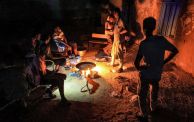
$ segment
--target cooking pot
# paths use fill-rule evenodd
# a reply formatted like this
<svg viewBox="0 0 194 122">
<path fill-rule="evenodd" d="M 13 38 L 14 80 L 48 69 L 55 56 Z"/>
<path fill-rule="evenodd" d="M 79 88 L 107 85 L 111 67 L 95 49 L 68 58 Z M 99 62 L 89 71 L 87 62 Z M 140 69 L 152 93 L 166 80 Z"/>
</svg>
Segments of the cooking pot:
<svg viewBox="0 0 194 122">
<path fill-rule="evenodd" d="M 77 51 L 79 56 L 84 56 L 86 54 L 87 50 L 85 47 L 80 47 L 82 48 L 78 48 Z"/>
</svg>

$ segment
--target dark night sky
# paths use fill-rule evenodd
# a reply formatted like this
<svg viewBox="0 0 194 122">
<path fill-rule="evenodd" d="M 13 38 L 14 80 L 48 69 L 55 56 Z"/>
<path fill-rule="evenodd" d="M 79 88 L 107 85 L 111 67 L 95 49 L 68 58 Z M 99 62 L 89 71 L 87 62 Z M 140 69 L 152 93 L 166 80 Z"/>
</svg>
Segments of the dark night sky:
<svg viewBox="0 0 194 122">
<path fill-rule="evenodd" d="M 76 26 L 77 21 L 84 21 L 84 19 L 89 19 L 94 18 L 99 15 L 97 15 L 99 11 L 99 7 L 101 2 L 98 0 L 80 0 L 82 1 L 74 0 L 1 0 L 0 5 L 0 18 L 2 26 L 4 31 L 3 35 L 9 33 L 9 32 L 14 33 L 22 33 L 25 29 L 25 32 L 33 28 L 40 28 L 40 26 L 49 26 L 44 24 L 48 23 L 59 23 L 62 25 L 76 27 L 77 25 Z M 19 35 L 21 34 L 16 34 Z"/>
</svg>

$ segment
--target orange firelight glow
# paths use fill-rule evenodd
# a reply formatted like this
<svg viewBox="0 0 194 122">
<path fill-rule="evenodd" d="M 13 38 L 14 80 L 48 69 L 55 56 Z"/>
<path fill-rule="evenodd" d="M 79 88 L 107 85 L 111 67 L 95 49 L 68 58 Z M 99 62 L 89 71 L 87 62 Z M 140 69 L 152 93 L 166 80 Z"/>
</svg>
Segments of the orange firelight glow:
<svg viewBox="0 0 194 122">
<path fill-rule="evenodd" d="M 93 68 L 92 71 L 100 72 L 101 71 L 101 67 L 99 66 L 97 66 Z"/>
<path fill-rule="evenodd" d="M 104 75 L 110 72 L 110 68 L 105 65 L 105 64 L 98 62 L 96 63 L 96 67 L 95 67 L 91 70 L 94 71 L 103 76 Z"/>
<path fill-rule="evenodd" d="M 143 2 L 144 3 L 137 1 L 136 2 L 136 7 L 138 11 L 137 12 L 137 23 L 138 21 L 141 25 L 142 28 L 143 24 L 142 26 L 143 23 L 143 20 L 147 17 L 151 16 L 155 18 L 156 19 L 158 19 L 160 14 L 160 9 L 162 4 L 161 3 L 162 0 L 147 0 Z M 157 29 L 156 29 L 154 33 L 156 33 Z M 151 8 L 153 9 L 150 9 Z"/>
<path fill-rule="evenodd" d="M 86 71 L 86 75 L 84 76 L 88 77 L 89 76 L 91 72 L 90 69 L 87 69 Z"/>
</svg>

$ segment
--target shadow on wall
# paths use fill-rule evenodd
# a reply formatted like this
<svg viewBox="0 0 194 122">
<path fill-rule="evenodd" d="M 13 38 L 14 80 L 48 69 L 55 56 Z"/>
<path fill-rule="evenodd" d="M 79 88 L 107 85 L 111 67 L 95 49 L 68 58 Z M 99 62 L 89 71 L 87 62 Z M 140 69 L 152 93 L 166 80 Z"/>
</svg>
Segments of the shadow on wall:
<svg viewBox="0 0 194 122">
<path fill-rule="evenodd" d="M 137 12 L 136 3 L 135 5 L 136 1 L 137 0 L 120 0 L 120 1 L 122 4 L 121 12 L 121 16 L 125 24 L 126 28 L 128 31 L 131 38 L 131 41 L 129 42 L 132 42 L 136 40 L 142 39 L 143 37 L 143 35 L 141 31 L 141 27 L 140 23 L 137 22 Z M 103 4 L 109 8 L 106 8 L 108 12 L 108 9 L 110 9 L 110 11 L 118 7 L 115 6 L 115 5 L 118 1 L 114 4 L 110 2 L 107 2 Z M 143 0 L 139 0 L 139 2 L 143 3 L 145 1 Z M 113 0 L 112 2 L 114 2 Z"/>
<path fill-rule="evenodd" d="M 142 3 L 146 0 L 139 0 L 140 3 Z"/>
<path fill-rule="evenodd" d="M 143 33 L 141 31 L 141 27 L 140 23 L 137 22 L 137 9 L 135 5 L 135 0 L 130 0 L 129 3 L 130 1 L 129 8 L 129 28 L 130 32 L 134 33 L 134 35 L 132 35 L 132 41 L 138 40 L 143 38 Z M 139 0 L 139 2 L 143 3 L 145 1 L 143 0 Z"/>
</svg>

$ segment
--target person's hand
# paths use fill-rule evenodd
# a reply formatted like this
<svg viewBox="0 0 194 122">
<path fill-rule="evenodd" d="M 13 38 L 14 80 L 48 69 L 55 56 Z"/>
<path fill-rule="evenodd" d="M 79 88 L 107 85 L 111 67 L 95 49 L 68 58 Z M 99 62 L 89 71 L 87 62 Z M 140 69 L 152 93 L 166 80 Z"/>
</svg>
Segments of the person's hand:
<svg viewBox="0 0 194 122">
<path fill-rule="evenodd" d="M 56 66 L 54 70 L 54 72 L 58 72 L 59 71 L 59 67 L 61 66 L 57 65 Z"/>
<path fill-rule="evenodd" d="M 105 31 L 105 35 L 109 36 L 114 34 L 114 32 L 112 31 Z"/>
<path fill-rule="evenodd" d="M 108 44 L 112 44 L 112 41 L 109 39 L 107 40 Z"/>
<path fill-rule="evenodd" d="M 111 39 L 111 36 L 110 35 L 106 35 L 107 40 L 108 39 Z"/>
</svg>

